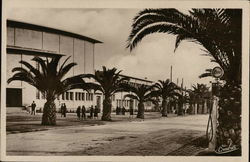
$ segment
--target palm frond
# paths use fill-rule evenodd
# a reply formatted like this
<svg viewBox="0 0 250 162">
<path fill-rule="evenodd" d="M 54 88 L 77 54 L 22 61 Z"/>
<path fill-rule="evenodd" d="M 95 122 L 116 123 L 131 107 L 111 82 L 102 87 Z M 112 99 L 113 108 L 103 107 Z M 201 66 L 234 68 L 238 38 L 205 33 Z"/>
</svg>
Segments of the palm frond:
<svg viewBox="0 0 250 162">
<path fill-rule="evenodd" d="M 75 63 L 70 63 L 68 64 L 64 67 L 60 70 L 62 71 L 59 71 L 58 76 L 59 79 L 63 78 L 65 75 L 66 74 L 75 66 L 78 64 Z"/>
<path fill-rule="evenodd" d="M 204 73 L 200 75 L 199 78 L 212 77 L 212 74 L 210 73 Z"/>
<path fill-rule="evenodd" d="M 26 68 L 30 70 L 30 73 L 31 71 L 34 75 L 39 76 L 42 74 L 38 71 L 40 70 L 38 70 L 30 64 L 28 62 L 24 61 L 20 61 L 18 62 L 24 65 L 25 65 Z"/>
<path fill-rule="evenodd" d="M 17 72 L 27 73 L 28 74 L 30 72 L 25 69 L 21 67 L 16 67 L 12 69 L 12 72 L 16 72 L 19 71 Z"/>
<path fill-rule="evenodd" d="M 59 69 L 59 73 L 61 73 L 61 71 L 64 67 L 64 66 L 68 60 L 69 60 L 71 56 L 70 56 L 66 58 L 63 63 Z M 48 65 L 48 60 L 47 63 Z"/>
<path fill-rule="evenodd" d="M 175 51 L 177 49 L 181 41 L 188 40 L 197 43 L 201 45 L 205 48 L 207 53 L 212 59 L 214 61 L 220 65 L 225 72 L 224 78 L 229 82 L 233 81 L 241 83 L 241 59 L 242 51 L 241 42 L 242 11 L 237 9 L 194 9 L 190 10 L 190 15 L 186 15 L 182 13 L 175 9 L 145 9 L 138 14 L 134 19 L 132 26 L 132 30 L 128 38 L 128 43 L 127 47 L 131 50 L 146 36 L 153 33 L 157 33 L 157 32 L 170 34 L 177 35 L 175 47 Z"/>
</svg>

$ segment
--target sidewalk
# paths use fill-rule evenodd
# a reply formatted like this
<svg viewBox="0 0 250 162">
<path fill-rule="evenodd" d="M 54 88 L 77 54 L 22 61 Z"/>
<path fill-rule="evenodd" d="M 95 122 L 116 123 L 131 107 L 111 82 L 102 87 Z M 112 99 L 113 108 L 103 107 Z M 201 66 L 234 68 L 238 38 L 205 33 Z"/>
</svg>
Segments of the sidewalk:
<svg viewBox="0 0 250 162">
<path fill-rule="evenodd" d="M 7 114 L 7 123 L 6 121 L 7 130 L 6 128 L 7 134 L 20 133 L 30 132 L 37 131 L 43 131 L 52 129 L 63 128 L 61 127 L 87 126 L 104 125 L 108 123 L 116 122 L 120 122 L 139 121 L 143 119 L 137 119 L 135 115 L 134 114 L 133 119 L 129 118 L 129 114 L 127 112 L 125 116 L 123 115 L 115 115 L 115 113 L 112 113 L 112 122 L 101 121 L 100 118 L 101 118 L 101 114 L 100 113 L 98 119 L 94 119 L 78 120 L 77 117 L 76 113 L 67 113 L 67 114 L 66 118 L 62 117 L 60 113 L 57 113 L 57 125 L 55 126 L 45 126 L 41 125 L 42 115 L 42 113 L 36 113 L 36 115 L 31 115 L 26 112 L 26 111 L 19 109 L 15 109 L 17 110 L 8 111 Z M 143 120 L 149 120 L 154 119 L 161 118 L 161 114 L 158 112 L 149 112 L 151 113 L 146 112 L 145 115 L 145 119 Z M 170 114 L 169 117 L 174 117 L 177 115 L 173 114 Z"/>
</svg>

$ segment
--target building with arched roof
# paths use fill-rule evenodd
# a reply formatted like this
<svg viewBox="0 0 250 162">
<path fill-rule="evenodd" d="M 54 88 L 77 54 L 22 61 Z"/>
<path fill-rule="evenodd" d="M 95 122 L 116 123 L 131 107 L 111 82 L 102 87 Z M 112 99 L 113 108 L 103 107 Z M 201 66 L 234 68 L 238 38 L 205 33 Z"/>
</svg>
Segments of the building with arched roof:
<svg viewBox="0 0 250 162">
<path fill-rule="evenodd" d="M 7 79 L 13 75 L 12 70 L 15 67 L 22 66 L 18 61 L 24 60 L 39 68 L 32 59 L 35 56 L 39 56 L 43 58 L 57 56 L 64 56 L 63 61 L 66 57 L 71 56 L 68 62 L 76 62 L 77 66 L 73 67 L 69 72 L 66 77 L 86 73 L 94 73 L 95 69 L 95 45 L 103 42 L 89 37 L 88 37 L 74 33 L 53 28 L 33 24 L 12 20 L 7 20 Z M 36 102 L 38 109 L 42 108 L 45 101 L 44 97 L 37 89 L 26 83 L 21 81 L 14 81 L 7 85 L 6 103 L 7 107 L 16 107 L 29 106 L 34 101 Z M 78 89 L 67 91 L 56 100 L 57 109 L 64 102 L 67 106 L 68 110 L 75 110 L 78 106 L 85 105 L 85 107 L 89 107 L 92 105 L 96 105 L 102 110 L 102 101 L 103 97 L 101 93 L 88 93 L 85 91 Z M 123 93 L 112 96 L 113 108 L 117 107 L 117 106 L 129 108 L 130 105 L 136 108 L 138 103 L 123 99 Z M 152 84 L 152 82 L 145 79 L 130 77 L 131 83 L 136 84 Z"/>
</svg>

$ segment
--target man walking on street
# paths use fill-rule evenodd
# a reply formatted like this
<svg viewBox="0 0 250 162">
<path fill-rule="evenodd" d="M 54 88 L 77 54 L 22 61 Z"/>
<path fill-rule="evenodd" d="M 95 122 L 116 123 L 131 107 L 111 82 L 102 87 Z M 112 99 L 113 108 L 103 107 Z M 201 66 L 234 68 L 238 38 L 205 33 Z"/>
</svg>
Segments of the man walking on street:
<svg viewBox="0 0 250 162">
<path fill-rule="evenodd" d="M 36 105 L 34 101 L 33 101 L 31 105 L 32 111 L 31 110 L 31 115 L 34 114 L 35 116 L 35 111 Z"/>
<path fill-rule="evenodd" d="M 67 108 L 65 102 L 63 107 L 64 107 L 63 111 L 64 109 L 63 115 L 66 119 Z"/>
<path fill-rule="evenodd" d="M 82 119 L 84 119 L 85 121 L 86 117 L 86 109 L 84 105 L 82 107 Z"/>
<path fill-rule="evenodd" d="M 93 119 L 93 115 L 94 111 L 93 104 L 90 108 L 90 118 Z"/>
<path fill-rule="evenodd" d="M 64 103 L 62 103 L 61 106 L 61 117 L 65 116 L 64 115 Z"/>
<path fill-rule="evenodd" d="M 97 106 L 95 106 L 94 111 L 94 118 L 97 119 L 98 119 L 98 116 L 99 110 Z"/>
<path fill-rule="evenodd" d="M 78 120 L 80 120 L 81 109 L 79 105 L 76 111 L 76 115 L 77 113 Z"/>
</svg>

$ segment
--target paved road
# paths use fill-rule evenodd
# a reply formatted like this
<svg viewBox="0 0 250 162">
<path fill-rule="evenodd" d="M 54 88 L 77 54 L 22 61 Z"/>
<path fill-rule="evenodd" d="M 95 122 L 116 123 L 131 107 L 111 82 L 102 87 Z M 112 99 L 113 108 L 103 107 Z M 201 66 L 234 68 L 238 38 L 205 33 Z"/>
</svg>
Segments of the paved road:
<svg viewBox="0 0 250 162">
<path fill-rule="evenodd" d="M 106 125 L 93 126 L 85 127 L 77 126 L 53 129 L 52 130 L 12 134 L 7 135 L 7 155 L 166 155 L 170 152 L 176 150 L 192 140 L 205 134 L 208 115 L 191 115 L 183 117 L 164 118 L 141 121 L 109 123 Z"/>
</svg>

